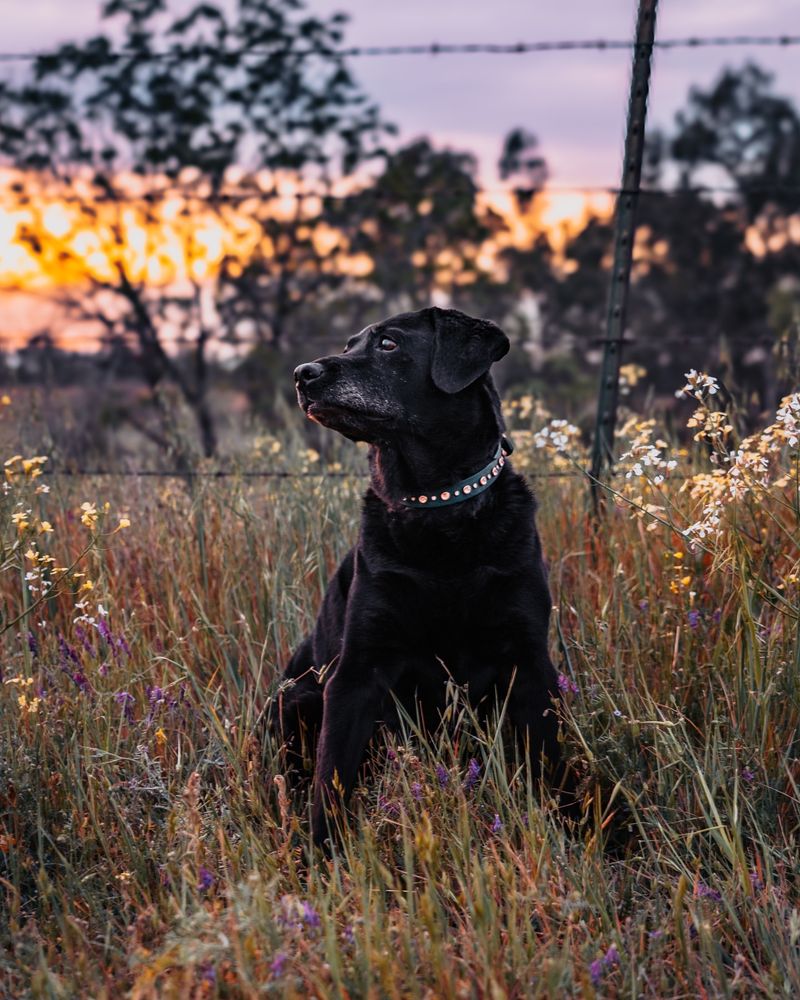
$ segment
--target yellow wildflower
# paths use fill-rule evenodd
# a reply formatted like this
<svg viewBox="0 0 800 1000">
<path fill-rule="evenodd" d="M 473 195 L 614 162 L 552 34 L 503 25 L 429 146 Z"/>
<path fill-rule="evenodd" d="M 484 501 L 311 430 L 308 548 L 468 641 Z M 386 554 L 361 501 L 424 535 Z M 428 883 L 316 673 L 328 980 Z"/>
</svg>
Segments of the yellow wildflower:
<svg viewBox="0 0 800 1000">
<path fill-rule="evenodd" d="M 0 405 L 7 406 L 11 405 L 11 397 L 7 394 L 3 394 L 0 398 Z"/>
<path fill-rule="evenodd" d="M 161 748 L 167 743 L 167 736 L 163 728 L 159 727 L 155 733 L 155 737 L 156 741 Z"/>
<path fill-rule="evenodd" d="M 90 591 L 94 589 L 94 584 L 90 579 L 86 579 L 81 585 L 78 590 L 78 594 L 85 591 Z"/>
<path fill-rule="evenodd" d="M 90 528 L 94 528 L 98 518 L 97 510 L 94 504 L 85 501 L 81 506 L 81 520 L 84 525 Z"/>
<path fill-rule="evenodd" d="M 44 520 L 39 523 L 39 533 L 51 533 L 54 529 L 49 521 Z"/>
<path fill-rule="evenodd" d="M 130 527 L 131 523 L 130 518 L 126 515 L 120 515 L 119 520 L 117 531 L 123 529 Z"/>
<path fill-rule="evenodd" d="M 11 518 L 12 522 L 16 525 L 19 532 L 21 533 L 28 528 L 30 523 L 27 519 L 31 511 L 16 511 Z"/>
</svg>

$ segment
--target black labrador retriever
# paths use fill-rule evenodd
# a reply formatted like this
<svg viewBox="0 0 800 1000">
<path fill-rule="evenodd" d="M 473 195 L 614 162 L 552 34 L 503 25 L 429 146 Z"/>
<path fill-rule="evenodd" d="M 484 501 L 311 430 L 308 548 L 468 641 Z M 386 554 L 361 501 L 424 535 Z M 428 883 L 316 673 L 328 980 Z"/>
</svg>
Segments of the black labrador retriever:
<svg viewBox="0 0 800 1000">
<path fill-rule="evenodd" d="M 343 353 L 301 365 L 294 371 L 299 402 L 308 417 L 356 441 L 368 441 L 371 483 L 364 499 L 359 539 L 329 583 L 313 633 L 302 642 L 285 669 L 276 722 L 289 753 L 302 760 L 302 738 L 308 738 L 315 761 L 311 834 L 317 844 L 328 836 L 330 811 L 348 799 L 377 722 L 391 720 L 396 702 L 434 724 L 444 706 L 447 678 L 465 686 L 473 704 L 509 694 L 508 713 L 537 778 L 544 756 L 552 781 L 560 781 L 558 722 L 553 702 L 558 696 L 557 675 L 549 657 L 547 641 L 551 602 L 534 516 L 536 504 L 528 485 L 506 460 L 510 450 L 490 366 L 508 352 L 509 340 L 497 325 L 453 310 L 434 308 L 394 316 L 351 337 Z"/>
</svg>

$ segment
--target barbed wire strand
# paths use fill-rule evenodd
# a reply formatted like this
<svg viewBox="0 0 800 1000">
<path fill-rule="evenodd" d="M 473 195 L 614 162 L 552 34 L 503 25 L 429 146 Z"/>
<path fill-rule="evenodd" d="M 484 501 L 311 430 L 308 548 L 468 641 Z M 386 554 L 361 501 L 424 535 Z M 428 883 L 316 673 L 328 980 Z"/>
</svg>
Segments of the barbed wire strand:
<svg viewBox="0 0 800 1000">
<path fill-rule="evenodd" d="M 315 49 L 275 50 L 258 47 L 225 50 L 223 54 L 243 57 L 273 55 L 306 57 L 332 54 L 344 57 L 373 57 L 461 55 L 487 54 L 492 55 L 520 55 L 534 53 L 629 50 L 635 48 L 637 43 L 628 39 L 604 39 L 600 38 L 508 43 L 433 43 L 390 45 L 353 45 L 328 51 Z M 787 47 L 800 45 L 800 35 L 765 35 L 693 36 L 658 39 L 652 44 L 655 49 L 664 50 L 730 47 Z M 91 50 L 86 54 L 94 61 L 133 58 L 146 61 L 187 58 L 187 50 L 177 48 L 173 50 L 150 52 L 128 49 L 99 51 Z M 60 50 L 53 52 L 34 51 L 24 52 L 0 52 L 0 62 L 29 61 L 55 57 Z M 212 49 L 208 43 L 199 42 L 197 47 Z"/>
</svg>

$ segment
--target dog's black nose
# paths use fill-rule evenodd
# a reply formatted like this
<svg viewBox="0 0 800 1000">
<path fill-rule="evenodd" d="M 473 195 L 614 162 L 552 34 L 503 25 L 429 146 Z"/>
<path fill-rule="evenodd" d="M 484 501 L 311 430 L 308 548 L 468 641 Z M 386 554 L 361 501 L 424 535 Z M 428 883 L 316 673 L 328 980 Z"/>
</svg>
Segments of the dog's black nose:
<svg viewBox="0 0 800 1000">
<path fill-rule="evenodd" d="M 295 382 L 299 384 L 306 384 L 318 378 L 322 375 L 324 370 L 322 365 L 316 362 L 303 363 L 294 370 L 294 374 Z"/>
</svg>

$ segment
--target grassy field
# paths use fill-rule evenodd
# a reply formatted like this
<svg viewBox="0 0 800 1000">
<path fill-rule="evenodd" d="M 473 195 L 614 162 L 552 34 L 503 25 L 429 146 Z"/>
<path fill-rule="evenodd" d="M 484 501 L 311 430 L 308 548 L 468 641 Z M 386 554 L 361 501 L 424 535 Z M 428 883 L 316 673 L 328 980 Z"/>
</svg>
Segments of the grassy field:
<svg viewBox="0 0 800 1000">
<path fill-rule="evenodd" d="M 36 474 L 45 464 L 11 457 L 2 509 L 2 683 L 0 687 L 0 996 L 17 997 L 594 997 L 800 997 L 800 819 L 797 424 L 800 402 L 764 434 L 743 442 L 717 406 L 712 384 L 697 381 L 686 389 L 697 401 L 692 449 L 670 450 L 650 423 L 632 417 L 625 430 L 628 451 L 602 521 L 595 526 L 581 479 L 550 477 L 536 481 L 557 622 L 551 645 L 563 676 L 565 750 L 580 771 L 588 819 L 580 834 L 568 836 L 506 751 L 502 724 L 480 730 L 455 689 L 450 696 L 455 728 L 428 742 L 414 736 L 374 745 L 372 775 L 355 794 L 354 817 L 337 856 L 308 864 L 307 800 L 294 793 L 261 723 L 279 666 L 313 620 L 326 579 L 355 536 L 363 479 L 74 479 Z M 545 422 L 525 398 L 509 411 L 516 429 L 517 465 L 537 473 L 570 471 L 581 455 L 572 427 Z M 295 436 L 261 442 L 257 464 L 316 472 L 323 462 Z M 359 471 L 364 456 L 347 444 L 325 458 Z"/>
</svg>

